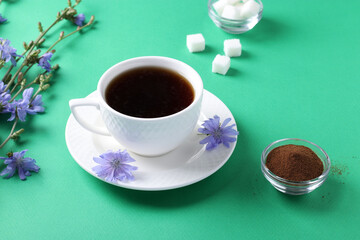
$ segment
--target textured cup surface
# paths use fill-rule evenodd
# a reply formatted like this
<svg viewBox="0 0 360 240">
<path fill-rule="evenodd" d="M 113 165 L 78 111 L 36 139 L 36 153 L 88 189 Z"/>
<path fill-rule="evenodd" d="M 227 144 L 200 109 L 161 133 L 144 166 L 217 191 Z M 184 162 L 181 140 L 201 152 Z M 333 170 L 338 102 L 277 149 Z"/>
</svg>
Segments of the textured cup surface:
<svg viewBox="0 0 360 240">
<path fill-rule="evenodd" d="M 203 91 L 203 84 L 201 78 L 197 72 L 187 64 L 177 60 L 165 57 L 150 56 L 148 57 L 140 57 L 131 59 L 118 63 L 105 72 L 100 79 L 98 85 L 97 90 L 100 97 L 99 102 L 101 115 L 104 122 L 111 135 L 122 145 L 127 149 L 141 155 L 152 156 L 160 155 L 168 152 L 179 146 L 192 131 L 196 125 L 200 113 Z M 163 117 L 155 118 L 141 118 L 133 117 L 117 112 L 108 105 L 105 100 L 105 91 L 107 86 L 117 75 L 127 70 L 144 66 L 151 66 L 167 68 L 177 72 L 186 78 L 190 83 L 194 90 L 194 100 L 188 107 L 181 111 L 174 114 Z"/>
</svg>

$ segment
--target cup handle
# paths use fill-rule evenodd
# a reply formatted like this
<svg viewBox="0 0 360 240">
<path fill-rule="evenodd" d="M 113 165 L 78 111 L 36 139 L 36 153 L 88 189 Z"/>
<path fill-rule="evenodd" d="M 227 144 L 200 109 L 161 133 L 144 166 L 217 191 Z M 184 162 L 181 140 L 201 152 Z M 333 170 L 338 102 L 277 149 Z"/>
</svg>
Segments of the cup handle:
<svg viewBox="0 0 360 240">
<path fill-rule="evenodd" d="M 72 113 L 77 122 L 83 127 L 88 130 L 97 134 L 106 135 L 106 136 L 110 136 L 110 134 L 107 129 L 103 127 L 99 127 L 95 125 L 91 124 L 82 118 L 76 109 L 77 107 L 92 106 L 96 107 L 99 111 L 100 107 L 98 100 L 95 98 L 83 98 L 81 99 L 73 99 L 69 101 L 69 105 Z"/>
</svg>

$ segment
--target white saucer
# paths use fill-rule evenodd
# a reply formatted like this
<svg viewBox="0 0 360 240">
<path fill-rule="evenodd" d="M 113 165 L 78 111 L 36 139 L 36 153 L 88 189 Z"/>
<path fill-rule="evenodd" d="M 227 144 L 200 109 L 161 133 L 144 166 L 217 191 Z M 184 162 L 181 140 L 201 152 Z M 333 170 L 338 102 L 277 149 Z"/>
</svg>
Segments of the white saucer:
<svg viewBox="0 0 360 240">
<path fill-rule="evenodd" d="M 230 124 L 235 123 L 234 118 L 230 111 L 223 102 L 210 92 L 204 90 L 203 100 L 200 119 L 198 125 L 184 143 L 170 153 L 157 157 L 146 157 L 130 152 L 130 155 L 137 161 L 131 164 L 137 166 L 138 170 L 134 171 L 135 181 L 129 182 L 125 182 L 109 183 L 117 186 L 131 189 L 152 191 L 173 189 L 189 185 L 197 182 L 211 175 L 224 165 L 231 155 L 235 147 L 236 142 L 230 144 L 230 148 L 220 145 L 211 151 L 206 151 L 204 146 L 198 142 L 206 136 L 198 135 L 197 130 L 203 121 L 215 115 L 219 115 L 221 122 L 227 118 L 232 118 Z M 91 168 L 97 165 L 93 160 L 93 156 L 98 156 L 108 150 L 126 149 L 111 137 L 99 135 L 90 132 L 81 127 L 77 122 L 71 114 L 67 123 L 65 134 L 66 142 L 70 153 L 77 163 L 86 171 L 95 177 L 100 179 Z M 88 121 L 98 124 L 103 124 L 98 111 L 93 107 L 83 107 L 78 110 Z M 87 98 L 96 97 L 97 93 L 93 92 Z M 235 125 L 234 129 L 237 129 Z"/>
</svg>

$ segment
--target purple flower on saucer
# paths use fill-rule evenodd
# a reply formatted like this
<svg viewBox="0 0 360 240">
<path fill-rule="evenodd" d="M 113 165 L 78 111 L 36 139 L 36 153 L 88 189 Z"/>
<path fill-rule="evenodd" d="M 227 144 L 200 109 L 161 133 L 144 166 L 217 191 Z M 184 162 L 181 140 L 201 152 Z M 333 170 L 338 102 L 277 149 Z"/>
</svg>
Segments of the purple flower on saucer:
<svg viewBox="0 0 360 240">
<path fill-rule="evenodd" d="M 115 152 L 112 151 L 108 151 L 102 154 L 98 157 L 94 157 L 93 159 L 96 163 L 101 164 L 91 168 L 99 177 L 104 179 L 109 182 L 115 183 L 119 180 L 125 182 L 134 180 L 134 177 L 131 172 L 137 170 L 137 167 L 127 164 L 136 161 L 130 156 L 126 150 L 119 150 Z"/>
<path fill-rule="evenodd" d="M 229 118 L 225 119 L 223 123 L 221 124 L 219 116 L 215 115 L 214 118 L 210 118 L 207 120 L 202 124 L 203 128 L 199 128 L 198 131 L 202 134 L 204 134 L 208 136 L 199 142 L 201 143 L 199 144 L 206 144 L 206 150 L 211 150 L 217 147 L 221 143 L 225 145 L 225 146 L 229 148 L 231 142 L 235 142 L 236 141 L 236 137 L 232 137 L 238 135 L 238 131 L 232 128 L 236 125 L 235 124 L 229 125 L 231 126 L 226 126 L 231 120 L 231 118 Z"/>
</svg>

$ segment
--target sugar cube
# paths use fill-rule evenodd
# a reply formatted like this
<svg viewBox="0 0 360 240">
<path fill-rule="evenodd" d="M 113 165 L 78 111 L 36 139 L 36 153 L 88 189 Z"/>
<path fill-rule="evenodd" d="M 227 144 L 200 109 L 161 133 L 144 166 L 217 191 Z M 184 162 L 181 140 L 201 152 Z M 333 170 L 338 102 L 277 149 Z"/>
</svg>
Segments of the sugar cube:
<svg viewBox="0 0 360 240">
<path fill-rule="evenodd" d="M 226 56 L 230 57 L 234 57 L 241 56 L 242 48 L 241 44 L 239 39 L 229 39 L 224 41 L 224 51 Z"/>
<path fill-rule="evenodd" d="M 260 4 L 253 0 L 249 0 L 245 2 L 241 8 L 241 10 L 239 14 L 239 17 L 242 19 L 250 18 L 251 17 L 257 15 L 260 10 Z"/>
<path fill-rule="evenodd" d="M 224 8 L 221 16 L 224 18 L 235 20 L 241 19 L 240 18 L 240 11 L 239 13 L 238 8 L 232 5 L 225 5 L 225 7 Z"/>
<path fill-rule="evenodd" d="M 217 13 L 217 14 L 221 16 L 224 8 L 227 3 L 224 1 L 218 1 L 214 3 L 213 2 L 213 7 Z"/>
<path fill-rule="evenodd" d="M 223 56 L 218 54 L 215 58 L 212 63 L 212 72 L 217 73 L 224 75 L 225 75 L 230 67 L 230 58 L 227 56 Z"/>
<path fill-rule="evenodd" d="M 220 0 L 220 1 L 225 3 L 229 5 L 235 5 L 235 4 L 240 2 L 240 0 Z"/>
<path fill-rule="evenodd" d="M 187 48 L 188 48 L 190 52 L 199 52 L 204 50 L 205 48 L 205 40 L 202 34 L 200 32 L 199 34 L 195 34 L 187 35 L 187 42 L 186 40 Z"/>
<path fill-rule="evenodd" d="M 244 3 L 241 2 L 234 5 L 234 6 L 238 8 L 239 9 L 241 9 L 244 4 Z"/>
<path fill-rule="evenodd" d="M 244 3 L 241 2 L 234 5 L 234 6 L 236 10 L 236 14 L 237 20 L 242 20 L 243 18 L 241 14 L 242 8 L 244 4 Z"/>
</svg>

